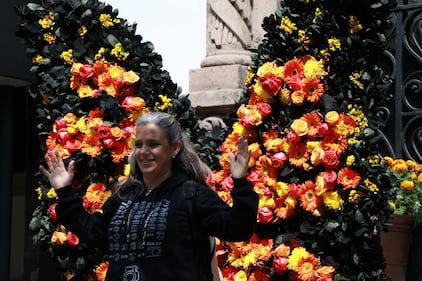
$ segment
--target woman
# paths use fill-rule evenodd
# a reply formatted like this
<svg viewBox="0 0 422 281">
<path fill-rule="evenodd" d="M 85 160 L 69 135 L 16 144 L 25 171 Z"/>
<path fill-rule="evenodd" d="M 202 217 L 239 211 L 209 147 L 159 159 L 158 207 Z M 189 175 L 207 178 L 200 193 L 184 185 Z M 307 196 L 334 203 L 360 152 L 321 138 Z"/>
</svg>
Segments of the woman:
<svg viewBox="0 0 422 281">
<path fill-rule="evenodd" d="M 135 145 L 129 159 L 131 169 L 129 177 L 118 185 L 115 194 L 104 204 L 102 213 L 89 214 L 84 210 L 81 198 L 74 193 L 71 187 L 74 171 L 74 161 L 70 162 L 67 170 L 57 151 L 47 152 L 45 159 L 49 170 L 40 165 L 41 172 L 48 177 L 50 183 L 55 189 L 59 198 L 56 210 L 58 221 L 78 235 L 80 239 L 89 245 L 104 249 L 108 253 L 109 267 L 106 280 L 110 281 L 169 280 L 187 281 L 212 280 L 210 263 L 204 266 L 198 253 L 204 253 L 204 249 L 198 249 L 194 241 L 209 241 L 208 236 L 215 236 L 226 241 L 241 241 L 249 239 L 255 226 L 258 203 L 258 195 L 253 191 L 251 183 L 246 180 L 248 163 L 250 155 L 246 139 L 239 138 L 237 155 L 230 155 L 231 173 L 234 183 L 234 187 L 231 193 L 233 198 L 233 207 L 229 207 L 205 182 L 209 169 L 200 159 L 175 118 L 167 113 L 151 112 L 138 118 L 135 124 L 136 128 Z M 183 187 L 188 180 L 194 180 L 194 190 L 191 204 L 193 214 L 189 214 Z M 201 237 L 193 237 L 194 221 L 198 221 Z"/>
</svg>

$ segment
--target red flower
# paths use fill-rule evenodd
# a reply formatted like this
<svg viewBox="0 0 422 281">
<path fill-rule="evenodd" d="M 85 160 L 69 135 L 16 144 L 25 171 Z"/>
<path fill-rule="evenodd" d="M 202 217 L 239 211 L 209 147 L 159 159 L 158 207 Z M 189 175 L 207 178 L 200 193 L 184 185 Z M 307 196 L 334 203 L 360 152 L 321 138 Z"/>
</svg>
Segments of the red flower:
<svg viewBox="0 0 422 281">
<path fill-rule="evenodd" d="M 84 65 L 79 68 L 79 74 L 81 78 L 86 79 L 91 78 L 93 75 L 94 74 L 93 67 L 89 65 Z"/>
<path fill-rule="evenodd" d="M 263 102 L 258 102 L 257 104 L 257 108 L 260 113 L 263 117 L 267 116 L 271 114 L 272 110 L 271 106 L 267 103 Z"/>
<path fill-rule="evenodd" d="M 282 86 L 282 79 L 281 81 L 280 77 L 274 76 L 270 76 L 266 78 L 261 82 L 261 87 L 262 87 L 264 91 L 272 93 L 273 95 L 277 95 L 280 90 Z"/>
<path fill-rule="evenodd" d="M 70 246 L 75 247 L 79 245 L 79 238 L 73 233 L 69 231 L 68 232 L 66 236 L 67 242 Z"/>
<path fill-rule="evenodd" d="M 323 157 L 323 164 L 326 169 L 330 169 L 334 170 L 337 169 L 340 163 L 339 160 L 339 156 L 337 152 L 333 150 L 326 150 Z"/>
<path fill-rule="evenodd" d="M 50 217 L 53 221 L 57 221 L 57 216 L 55 208 L 56 208 L 57 204 L 58 203 L 53 203 L 55 204 L 50 205 L 49 210 Z"/>
</svg>

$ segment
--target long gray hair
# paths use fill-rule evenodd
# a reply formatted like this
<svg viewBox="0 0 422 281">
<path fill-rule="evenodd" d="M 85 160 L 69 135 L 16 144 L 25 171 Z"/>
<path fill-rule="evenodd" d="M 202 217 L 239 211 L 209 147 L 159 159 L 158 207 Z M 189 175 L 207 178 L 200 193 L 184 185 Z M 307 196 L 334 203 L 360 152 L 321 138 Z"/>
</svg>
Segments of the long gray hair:
<svg viewBox="0 0 422 281">
<path fill-rule="evenodd" d="M 179 152 L 173 160 L 172 165 L 172 170 L 178 169 L 190 178 L 202 184 L 207 184 L 206 179 L 211 170 L 199 157 L 191 142 L 179 123 L 173 115 L 166 113 L 157 111 L 153 111 L 138 117 L 135 123 L 135 127 L 137 128 L 142 125 L 153 123 L 160 127 L 167 139 L 169 144 L 172 145 L 181 142 L 181 148 Z M 127 179 L 117 184 L 118 191 L 123 191 L 128 185 L 136 184 L 140 186 L 139 192 L 143 192 L 145 188 L 142 182 L 142 173 L 137 164 L 134 147 L 129 155 L 128 160 L 130 167 L 130 172 Z"/>
</svg>

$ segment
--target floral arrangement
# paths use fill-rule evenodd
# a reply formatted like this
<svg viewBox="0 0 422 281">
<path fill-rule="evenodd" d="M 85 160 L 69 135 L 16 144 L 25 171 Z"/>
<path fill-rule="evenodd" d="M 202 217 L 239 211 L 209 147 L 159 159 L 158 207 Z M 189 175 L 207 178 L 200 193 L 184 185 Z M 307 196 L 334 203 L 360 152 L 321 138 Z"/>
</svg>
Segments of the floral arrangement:
<svg viewBox="0 0 422 281">
<path fill-rule="evenodd" d="M 134 143 L 134 122 L 138 116 L 152 110 L 166 111 L 175 115 L 191 137 L 199 142 L 215 136 L 210 136 L 198 129 L 193 109 L 187 95 L 181 95 L 181 90 L 171 79 L 169 73 L 162 69 L 162 59 L 154 50 L 152 43 L 143 41 L 141 36 L 136 34 L 136 24 L 129 25 L 126 20 L 118 17 L 118 12 L 110 6 L 96 0 L 72 0 L 56 1 L 48 0 L 30 2 L 16 8 L 20 21 L 16 35 L 23 38 L 27 53 L 32 60 L 31 70 L 33 77 L 30 93 L 37 103 L 36 115 L 42 152 L 53 149 L 58 150 L 66 163 L 71 160 L 76 161 L 75 186 L 82 197 L 84 206 L 88 212 L 101 211 L 102 205 L 111 194 L 111 184 L 127 173 L 127 157 Z M 55 207 L 56 193 L 40 173 L 36 173 L 36 191 L 39 201 L 29 226 L 34 231 L 33 242 L 58 262 L 65 280 L 104 280 L 108 265 L 106 256 L 96 249 L 91 249 L 79 241 L 78 237 L 56 222 Z"/>
<path fill-rule="evenodd" d="M 397 215 L 406 215 L 411 216 L 414 220 L 415 225 L 421 225 L 422 221 L 422 165 L 410 160 L 396 159 L 386 156 L 383 160 L 389 165 L 388 173 L 390 176 L 391 183 L 396 196 L 393 202 L 394 208 L 394 213 Z"/>
<path fill-rule="evenodd" d="M 231 243 L 219 241 L 217 249 L 219 264 L 226 280 L 290 280 L 313 281 L 346 280 L 390 280 L 384 273 L 385 264 L 379 233 L 386 229 L 386 222 L 394 210 L 392 202 L 395 198 L 388 166 L 377 149 L 377 131 L 381 125 L 376 114 L 376 107 L 387 103 L 390 97 L 388 80 L 377 64 L 377 54 L 382 53 L 385 46 L 383 29 L 389 6 L 387 1 L 342 1 L 320 0 L 311 1 L 285 0 L 274 13 L 265 18 L 263 24 L 266 34 L 253 59 L 246 82 L 247 90 L 243 99 L 237 104 L 236 117 L 226 138 L 221 147 L 220 170 L 214 171 L 211 183 L 226 202 L 231 204 L 230 191 L 233 186 L 229 171 L 229 152 L 236 152 L 236 141 L 241 136 L 248 138 L 251 154 L 248 177 L 260 197 L 256 232 L 248 243 Z"/>
</svg>

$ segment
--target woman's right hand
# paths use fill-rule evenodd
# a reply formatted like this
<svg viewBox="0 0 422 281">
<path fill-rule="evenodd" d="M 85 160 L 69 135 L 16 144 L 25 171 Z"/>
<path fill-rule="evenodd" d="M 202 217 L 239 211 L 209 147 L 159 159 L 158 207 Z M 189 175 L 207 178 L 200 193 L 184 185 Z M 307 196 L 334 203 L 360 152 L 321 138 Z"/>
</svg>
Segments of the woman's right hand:
<svg viewBox="0 0 422 281">
<path fill-rule="evenodd" d="M 45 160 L 48 166 L 48 169 L 41 165 L 39 167 L 40 171 L 47 177 L 52 187 L 56 190 L 72 184 L 72 182 L 74 175 L 74 161 L 70 161 L 69 165 L 67 170 L 65 166 L 63 160 L 60 155 L 60 153 L 56 150 L 50 150 L 45 155 Z"/>
</svg>

